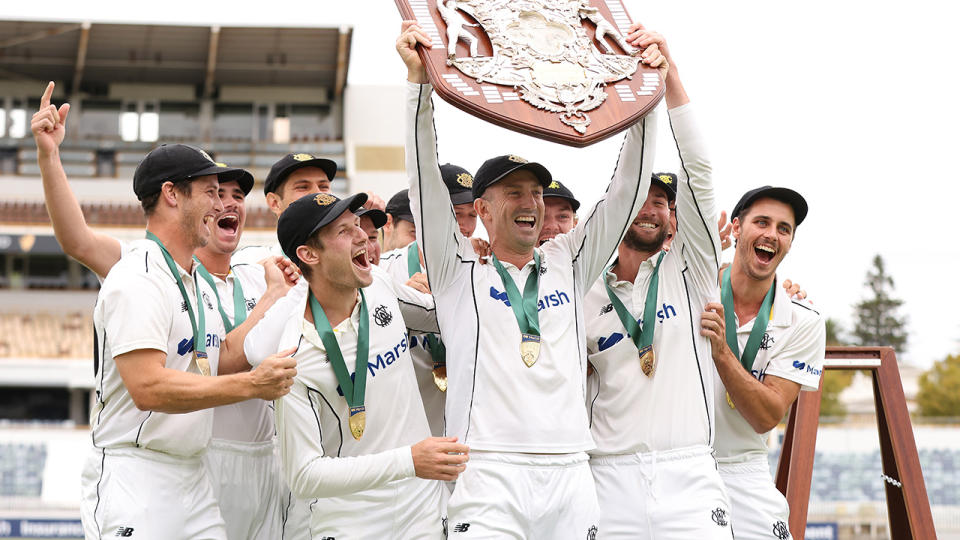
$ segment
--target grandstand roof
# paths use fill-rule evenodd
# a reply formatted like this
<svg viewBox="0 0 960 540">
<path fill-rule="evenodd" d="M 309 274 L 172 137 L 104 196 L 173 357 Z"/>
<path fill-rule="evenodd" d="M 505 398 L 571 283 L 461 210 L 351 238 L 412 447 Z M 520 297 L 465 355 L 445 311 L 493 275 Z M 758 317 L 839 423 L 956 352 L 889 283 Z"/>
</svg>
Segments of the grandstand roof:
<svg viewBox="0 0 960 540">
<path fill-rule="evenodd" d="M 49 21 L 0 21 L 0 80 L 53 80 L 67 82 L 65 90 L 94 92 L 112 83 L 167 84 L 195 84 L 199 96 L 212 96 L 220 85 L 281 86 L 325 88 L 330 96 L 339 96 L 345 84 L 352 30 L 348 27 L 234 27 Z"/>
</svg>

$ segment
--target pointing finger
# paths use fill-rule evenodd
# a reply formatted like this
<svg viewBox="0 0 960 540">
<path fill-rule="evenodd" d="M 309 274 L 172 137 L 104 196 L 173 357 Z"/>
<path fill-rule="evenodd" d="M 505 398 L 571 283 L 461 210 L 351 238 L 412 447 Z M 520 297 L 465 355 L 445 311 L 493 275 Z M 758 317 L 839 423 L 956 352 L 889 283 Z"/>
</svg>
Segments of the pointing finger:
<svg viewBox="0 0 960 540">
<path fill-rule="evenodd" d="M 40 105 L 41 109 L 44 108 L 50 104 L 53 90 L 54 90 L 55 84 L 54 82 L 50 81 L 47 86 L 42 96 Z"/>
</svg>

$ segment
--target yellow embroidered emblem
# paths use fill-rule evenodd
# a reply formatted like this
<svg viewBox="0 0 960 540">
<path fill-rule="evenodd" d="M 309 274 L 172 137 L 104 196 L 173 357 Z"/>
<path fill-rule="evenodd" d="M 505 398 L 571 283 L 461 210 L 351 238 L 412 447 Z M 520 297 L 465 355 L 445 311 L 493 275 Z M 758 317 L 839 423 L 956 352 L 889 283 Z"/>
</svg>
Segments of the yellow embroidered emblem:
<svg viewBox="0 0 960 540">
<path fill-rule="evenodd" d="M 292 158 L 297 161 L 305 161 L 315 159 L 313 158 L 315 157 L 310 154 L 306 153 L 300 153 L 292 155 Z"/>
<path fill-rule="evenodd" d="M 558 182 L 554 180 L 548 185 L 548 189 L 560 189 L 560 186 Z"/>
<path fill-rule="evenodd" d="M 327 206 L 334 203 L 338 200 L 335 196 L 325 193 L 320 193 L 316 195 L 315 200 L 319 206 Z"/>
<path fill-rule="evenodd" d="M 462 186 L 467 188 L 471 188 L 473 183 L 473 177 L 468 173 L 462 173 L 457 176 L 456 180 L 458 184 Z"/>
<path fill-rule="evenodd" d="M 228 165 L 224 163 L 220 162 L 215 162 L 215 164 L 217 167 L 226 168 L 228 167 Z"/>
<path fill-rule="evenodd" d="M 668 184 L 672 184 L 673 180 L 673 179 L 670 175 L 666 174 L 661 174 L 663 175 L 659 175 L 659 178 L 663 183 Z"/>
<path fill-rule="evenodd" d="M 530 162 L 527 160 L 519 156 L 513 155 L 508 155 L 508 160 L 514 162 L 524 164 Z"/>
</svg>

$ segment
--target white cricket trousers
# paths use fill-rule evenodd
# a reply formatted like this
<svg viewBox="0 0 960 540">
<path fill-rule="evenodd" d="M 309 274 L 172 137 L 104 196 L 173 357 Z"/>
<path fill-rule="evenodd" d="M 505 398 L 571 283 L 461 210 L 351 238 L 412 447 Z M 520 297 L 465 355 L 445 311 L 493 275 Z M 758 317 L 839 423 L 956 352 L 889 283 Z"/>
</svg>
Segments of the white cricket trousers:
<svg viewBox="0 0 960 540">
<path fill-rule="evenodd" d="M 766 456 L 754 456 L 747 461 L 736 463 L 719 463 L 719 471 L 731 503 L 732 524 L 735 540 L 787 540 L 792 538 L 788 527 L 789 521 L 789 507 L 785 498 L 776 488 L 770 473 L 769 465 Z"/>
<path fill-rule="evenodd" d="M 276 540 L 281 538 L 280 489 L 280 474 L 273 441 L 255 443 L 213 439 L 204 457 L 221 513 L 226 525 L 228 540 Z"/>
<path fill-rule="evenodd" d="M 591 457 L 590 464 L 600 502 L 602 514 L 599 537 L 606 540 L 728 540 L 732 538 L 728 500 L 710 447 L 699 446 L 668 451 Z"/>
<path fill-rule="evenodd" d="M 202 456 L 184 458 L 141 448 L 129 448 L 112 449 L 93 448 L 82 473 L 81 485 L 82 491 L 81 518 L 86 540 L 113 540 L 126 537 L 138 540 L 164 540 L 189 538 L 195 540 L 227 540 L 225 527 Z"/>
<path fill-rule="evenodd" d="M 447 532 L 450 539 L 592 540 L 596 537 L 603 537 L 597 495 L 585 453 L 567 454 L 533 454 L 472 451 L 465 470 L 459 477 L 448 503 Z"/>
</svg>

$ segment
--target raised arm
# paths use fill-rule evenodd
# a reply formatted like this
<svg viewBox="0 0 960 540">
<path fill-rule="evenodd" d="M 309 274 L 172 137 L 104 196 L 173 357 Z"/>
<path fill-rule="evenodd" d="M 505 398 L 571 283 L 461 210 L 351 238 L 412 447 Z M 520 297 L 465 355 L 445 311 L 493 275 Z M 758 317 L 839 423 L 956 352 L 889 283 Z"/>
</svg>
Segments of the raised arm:
<svg viewBox="0 0 960 540">
<path fill-rule="evenodd" d="M 415 22 L 404 20 L 401 34 L 396 43 L 397 50 L 408 69 L 406 113 L 407 128 L 406 153 L 406 164 L 410 185 L 409 199 L 416 226 L 418 244 L 423 252 L 430 289 L 435 292 L 452 282 L 456 256 L 460 250 L 462 240 L 446 187 L 443 183 L 439 167 L 433 119 L 432 89 L 416 49 L 417 44 L 427 47 L 431 46 L 429 39 Z"/>
<path fill-rule="evenodd" d="M 65 137 L 65 124 L 70 106 L 65 102 L 59 109 L 50 103 L 55 84 L 50 82 L 43 94 L 38 112 L 33 115 L 31 126 L 38 152 L 38 164 L 40 169 L 46 206 L 56 237 L 64 252 L 92 270 L 103 279 L 121 257 L 121 243 L 114 238 L 94 231 L 87 225 L 79 204 L 70 187 L 60 159 L 59 146 Z"/>
<path fill-rule="evenodd" d="M 671 129 L 680 160 L 676 201 L 677 229 L 676 249 L 681 249 L 684 257 L 704 281 L 704 285 L 715 282 L 722 251 L 717 225 L 718 219 L 717 204 L 712 182 L 712 168 L 706 143 L 697 123 L 694 109 L 680 79 L 677 63 L 672 56 L 662 34 L 644 29 L 642 25 L 635 23 L 629 36 L 632 45 L 640 47 L 656 45 L 666 58 L 671 67 L 666 78 L 666 98 Z"/>
</svg>

